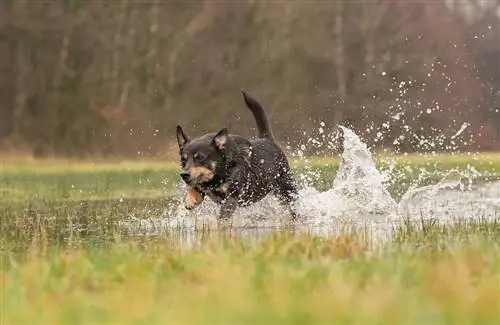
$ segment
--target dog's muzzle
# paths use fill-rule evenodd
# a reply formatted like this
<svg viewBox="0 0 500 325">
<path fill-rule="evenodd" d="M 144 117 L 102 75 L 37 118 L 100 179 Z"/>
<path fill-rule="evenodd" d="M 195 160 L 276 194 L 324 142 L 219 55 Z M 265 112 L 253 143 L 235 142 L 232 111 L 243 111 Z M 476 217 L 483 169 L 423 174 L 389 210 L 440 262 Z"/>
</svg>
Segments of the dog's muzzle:
<svg viewBox="0 0 500 325">
<path fill-rule="evenodd" d="M 186 171 L 182 171 L 180 174 L 180 175 L 182 179 L 182 180 L 188 184 L 189 184 L 191 179 L 190 180 L 191 176 L 190 178 L 190 173 Z"/>
</svg>

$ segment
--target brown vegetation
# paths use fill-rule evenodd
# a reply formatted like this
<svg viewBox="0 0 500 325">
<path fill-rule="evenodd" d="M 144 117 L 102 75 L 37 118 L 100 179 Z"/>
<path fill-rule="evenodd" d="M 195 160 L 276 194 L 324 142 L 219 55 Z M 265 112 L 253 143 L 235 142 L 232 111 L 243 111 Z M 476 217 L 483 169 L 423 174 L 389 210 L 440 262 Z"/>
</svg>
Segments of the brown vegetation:
<svg viewBox="0 0 500 325">
<path fill-rule="evenodd" d="M 0 6 L 0 143 L 3 149 L 28 150 L 37 156 L 56 155 L 80 156 L 85 155 L 120 156 L 157 155 L 175 135 L 174 127 L 179 122 L 192 134 L 215 130 L 223 125 L 244 135 L 254 134 L 252 117 L 244 108 L 239 90 L 243 87 L 260 98 L 267 108 L 277 137 L 282 141 L 297 144 L 303 136 L 302 131 L 318 127 L 321 119 L 331 128 L 341 123 L 352 127 L 372 145 L 406 150 L 444 150 L 448 142 L 432 148 L 419 146 L 409 134 L 420 136 L 453 135 L 465 121 L 471 124 L 462 137 L 474 140 L 458 142 L 462 149 L 500 149 L 500 23 L 496 10 L 500 1 L 488 2 L 481 7 L 474 1 L 405 1 L 401 0 L 308 2 L 304 1 L 272 2 L 245 0 L 235 2 L 219 1 L 87 1 L 68 1 L 4 1 Z M 403 133 L 406 137 L 393 144 Z"/>
</svg>

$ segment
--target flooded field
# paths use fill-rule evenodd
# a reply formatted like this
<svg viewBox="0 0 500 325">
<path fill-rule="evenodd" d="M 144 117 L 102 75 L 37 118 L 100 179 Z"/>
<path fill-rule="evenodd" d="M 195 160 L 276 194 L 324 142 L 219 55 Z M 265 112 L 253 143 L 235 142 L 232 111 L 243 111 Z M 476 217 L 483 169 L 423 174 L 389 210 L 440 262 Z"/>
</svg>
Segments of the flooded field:
<svg viewBox="0 0 500 325">
<path fill-rule="evenodd" d="M 347 231 L 362 233 L 370 243 L 381 243 L 389 241 L 402 223 L 412 221 L 417 224 L 424 220 L 442 223 L 449 223 L 455 220 L 494 220 L 500 216 L 500 181 L 495 171 L 488 170 L 478 171 L 472 164 L 449 164 L 449 169 L 432 169 L 435 162 L 432 157 L 419 169 L 411 164 L 395 166 L 394 162 L 386 163 L 385 168 L 377 167 L 369 150 L 354 132 L 346 128 L 342 128 L 343 151 L 338 163 L 323 163 L 319 169 L 310 168 L 308 159 L 301 160 L 304 167 L 296 172 L 300 190 L 297 208 L 299 219 L 292 224 L 288 219 L 288 214 L 273 196 L 249 207 L 238 209 L 227 232 L 247 239 L 258 238 L 277 231 L 304 233 L 327 237 Z M 4 216 L 3 231 L 5 238 L 20 239 L 10 241 L 26 247 L 38 230 L 44 229 L 46 237 L 60 244 L 70 243 L 75 240 L 87 240 L 91 242 L 103 242 L 114 241 L 118 236 L 125 238 L 154 237 L 172 239 L 189 246 L 219 230 L 216 225 L 217 205 L 209 200 L 193 211 L 186 211 L 180 203 L 183 193 L 183 186 L 177 178 L 175 165 L 170 172 L 163 173 L 148 169 L 133 181 L 124 179 L 118 171 L 108 171 L 102 176 L 97 176 L 95 185 L 85 183 L 85 178 L 91 175 L 67 172 L 69 176 L 58 181 L 62 186 L 62 191 L 49 181 L 50 176 L 41 169 L 27 179 L 33 179 L 33 185 L 35 189 L 28 198 L 9 200 L 10 193 L 4 194 L 4 203 L 1 208 Z M 120 193 L 120 185 L 130 193 L 117 198 L 109 197 L 109 193 Z M 21 182 L 7 178 L 5 183 L 15 189 Z M 107 197 L 99 194 L 101 188 L 109 189 Z M 135 172 L 129 169 L 120 171 L 124 174 Z"/>
<path fill-rule="evenodd" d="M 216 224 L 217 206 L 208 200 L 190 213 L 180 205 L 184 186 L 177 179 L 177 164 L 151 163 L 19 162 L 2 166 L 0 197 L 1 322 L 7 324 L 174 324 L 293 323 L 338 323 L 363 324 L 371 322 L 409 324 L 489 323 L 498 324 L 500 260 L 500 182 L 498 176 L 499 155 L 471 155 L 379 157 L 375 160 L 369 150 L 353 131 L 342 128 L 343 151 L 340 157 L 313 159 L 301 156 L 294 159 L 294 170 L 300 186 L 300 197 L 297 203 L 300 219 L 293 223 L 274 197 L 237 211 L 230 227 L 219 229 Z"/>
<path fill-rule="evenodd" d="M 485 176 L 471 168 L 464 170 L 453 169 L 443 172 L 438 182 L 432 185 L 422 186 L 414 185 L 410 187 L 397 199 L 389 192 L 387 182 L 393 175 L 378 170 L 367 147 L 353 131 L 343 127 L 344 152 L 341 157 L 339 168 L 334 178 L 328 182 L 332 187 L 319 191 L 311 185 L 315 177 L 323 177 L 312 173 L 303 175 L 297 208 L 300 216 L 299 220 L 292 225 L 288 221 L 287 211 L 281 207 L 276 199 L 271 196 L 265 200 L 248 208 L 237 210 L 232 222 L 232 230 L 244 237 L 257 237 L 281 228 L 291 228 L 297 232 L 304 231 L 315 235 L 328 236 L 348 230 L 362 232 L 374 242 L 389 240 L 398 224 L 405 220 L 419 221 L 429 219 L 439 222 L 451 222 L 468 218 L 494 220 L 500 216 L 500 182 L 496 175 Z M 172 199 L 167 208 L 161 215 L 147 218 L 130 218 L 121 222 L 120 226 L 130 233 L 139 233 L 145 235 L 155 235 L 180 231 L 187 242 L 191 242 L 190 233 L 194 236 L 198 230 L 208 231 L 216 227 L 217 204 L 207 201 L 193 212 L 189 212 L 184 209 L 179 196 Z"/>
</svg>

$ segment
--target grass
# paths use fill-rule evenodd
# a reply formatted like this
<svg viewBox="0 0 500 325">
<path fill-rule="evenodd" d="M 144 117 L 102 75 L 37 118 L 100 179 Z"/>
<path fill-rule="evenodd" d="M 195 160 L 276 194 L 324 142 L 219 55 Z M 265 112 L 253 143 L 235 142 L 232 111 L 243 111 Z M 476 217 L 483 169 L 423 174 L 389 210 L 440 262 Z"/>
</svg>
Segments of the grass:
<svg viewBox="0 0 500 325">
<path fill-rule="evenodd" d="M 177 161 L 133 161 L 101 162 L 50 160 L 36 160 L 15 158 L 3 160 L 0 178 L 0 200 L 7 201 L 42 201 L 107 198 L 155 198 L 171 195 L 177 191 L 179 165 Z M 456 155 L 444 155 L 424 156 L 412 155 L 390 158 L 404 175 L 391 189 L 392 193 L 396 196 L 405 191 L 410 181 L 424 169 L 431 173 L 426 182 L 435 182 L 442 176 L 441 172 L 457 168 L 463 170 L 471 166 L 484 174 L 497 173 L 500 169 L 500 154 Z M 292 166 L 297 174 L 302 173 L 307 170 L 316 174 L 314 186 L 322 189 L 329 188 L 338 168 L 338 157 L 333 157 L 310 158 L 307 164 L 300 160 L 292 160 Z M 387 168 L 389 161 L 388 157 L 380 156 L 377 162 L 378 168 Z M 406 181 L 405 187 L 400 185 Z M 401 168 L 411 166 L 411 169 Z"/>
<path fill-rule="evenodd" d="M 181 244 L 176 233 L 159 236 L 132 236 L 117 228 L 118 221 L 131 214 L 139 216 L 159 215 L 174 192 L 177 179 L 177 164 L 158 162 L 103 162 L 6 160 L 2 165 L 0 180 L 0 324 L 313 324 L 497 324 L 500 320 L 500 222 L 480 219 L 463 220 L 448 226 L 431 219 L 417 223 L 404 220 L 395 228 L 395 235 L 390 242 L 374 247 L 361 233 L 347 232 L 327 238 L 321 238 L 287 229 L 278 230 L 257 241 L 248 241 L 229 231 L 198 231 L 195 235 L 199 245 L 188 247 Z M 423 158 L 416 156 L 396 157 L 397 167 L 406 174 L 401 182 L 410 182 L 419 168 L 427 168 L 431 175 L 427 182 L 436 181 L 441 172 L 454 168 L 466 169 L 469 164 L 484 173 L 496 174 L 500 166 L 500 155 L 469 156 Z M 323 175 L 314 185 L 325 188 L 334 176 L 339 161 L 332 158 L 312 159 L 312 169 Z M 299 174 L 305 170 L 302 162 L 293 162 L 294 170 Z M 396 182 L 392 187 L 393 194 L 405 187 Z M 386 164 L 382 156 L 378 163 L 383 168 Z"/>
<path fill-rule="evenodd" d="M 500 319 L 500 290 L 498 286 L 500 271 L 499 227 L 489 225 L 489 236 L 478 229 L 484 225 L 468 224 L 468 237 L 461 240 L 444 235 L 436 238 L 433 247 L 419 247 L 420 234 L 409 233 L 375 252 L 368 250 L 366 245 L 354 235 L 325 239 L 302 235 L 275 234 L 254 244 L 226 236 L 213 238 L 197 249 L 187 249 L 166 241 L 151 240 L 147 242 L 118 242 L 105 248 L 78 247 L 62 250 L 55 248 L 35 249 L 22 258 L 5 258 L 2 276 L 2 319 L 5 324 L 266 324 L 496 324 Z"/>
</svg>

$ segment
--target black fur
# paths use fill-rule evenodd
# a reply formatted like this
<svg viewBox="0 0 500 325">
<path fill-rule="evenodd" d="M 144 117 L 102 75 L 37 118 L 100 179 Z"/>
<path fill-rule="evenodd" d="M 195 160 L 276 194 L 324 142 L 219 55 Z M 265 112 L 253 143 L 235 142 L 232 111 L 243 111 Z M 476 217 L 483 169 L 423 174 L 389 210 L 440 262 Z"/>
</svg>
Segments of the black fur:
<svg viewBox="0 0 500 325">
<path fill-rule="evenodd" d="M 275 140 L 268 120 L 263 108 L 259 102 L 244 91 L 242 91 L 245 103 L 253 114 L 258 130 L 259 138 L 250 140 L 234 134 L 228 134 L 225 128 L 216 133 L 207 134 L 199 138 L 191 140 L 185 135 L 181 127 L 177 125 L 177 137 L 180 151 L 182 171 L 181 175 L 186 184 L 199 193 L 203 199 L 206 195 L 221 205 L 220 218 L 229 218 L 238 206 L 244 206 L 262 200 L 268 193 L 274 193 L 284 205 L 288 206 L 293 218 L 296 218 L 293 206 L 297 196 L 297 190 L 287 158 Z M 202 202 L 193 203 L 187 199 L 185 207 L 189 209 Z"/>
</svg>

